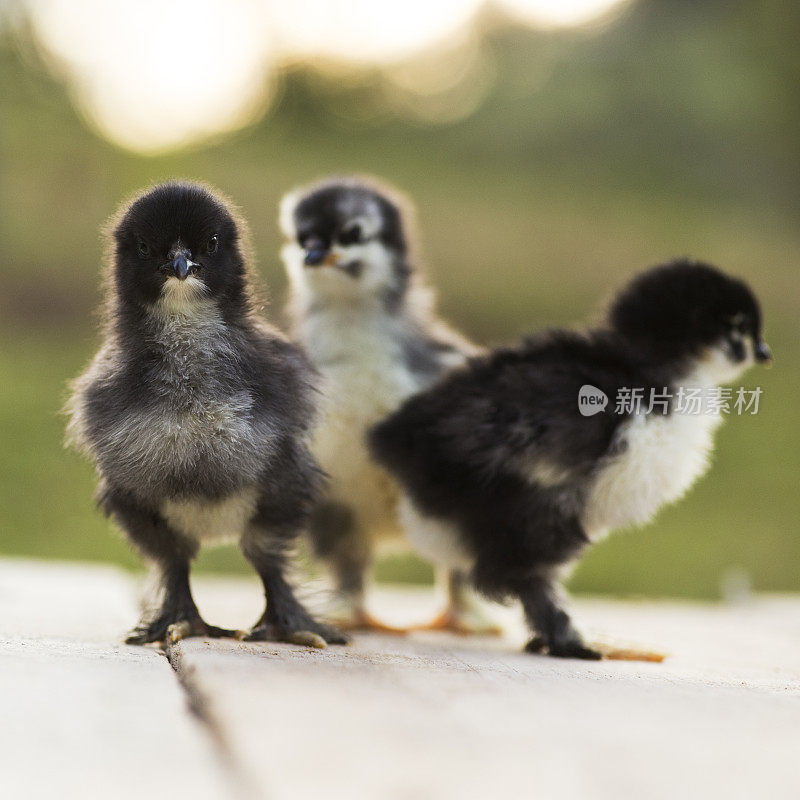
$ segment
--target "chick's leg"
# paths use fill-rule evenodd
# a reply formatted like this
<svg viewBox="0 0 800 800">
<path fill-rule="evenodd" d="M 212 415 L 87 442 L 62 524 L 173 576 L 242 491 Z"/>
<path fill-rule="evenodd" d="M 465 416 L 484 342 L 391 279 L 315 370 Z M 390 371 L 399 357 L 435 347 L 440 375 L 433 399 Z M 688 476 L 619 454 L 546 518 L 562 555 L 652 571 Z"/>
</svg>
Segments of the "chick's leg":
<svg viewBox="0 0 800 800">
<path fill-rule="evenodd" d="M 331 618 L 342 630 L 387 633 L 401 635 L 407 633 L 407 629 L 393 626 L 383 622 L 371 614 L 366 607 L 365 598 L 364 575 L 367 567 L 361 563 L 355 563 L 345 557 L 334 561 L 332 565 L 337 583 L 337 591 L 330 613 Z"/>
<path fill-rule="evenodd" d="M 284 577 L 284 567 L 280 557 L 274 557 L 268 561 L 262 561 L 256 567 L 263 582 L 266 601 L 265 611 L 248 634 L 244 638 L 249 641 L 282 641 L 316 647 L 324 647 L 328 644 L 346 644 L 348 640 L 345 636 L 333 627 L 315 620 L 296 598 L 291 587 Z"/>
<path fill-rule="evenodd" d="M 190 562 L 197 552 L 197 545 L 171 529 L 159 515 L 140 506 L 134 499 L 122 492 L 106 491 L 101 497 L 101 504 L 106 512 L 114 518 L 145 557 L 155 562 L 160 572 L 160 592 L 162 596 L 160 604 L 146 612 L 138 624 L 125 638 L 127 644 L 142 644 L 177 640 L 193 636 L 214 637 L 235 637 L 238 632 L 209 625 L 202 619 L 192 596 L 189 581 Z"/>
<path fill-rule="evenodd" d="M 329 564 L 336 583 L 336 593 L 329 615 L 339 628 L 350 631 L 373 631 L 398 634 L 405 633 L 404 629 L 396 628 L 381 622 L 368 612 L 365 602 L 365 576 L 369 568 L 372 554 L 369 533 L 359 525 L 352 510 L 344 504 L 328 501 L 319 504 L 313 513 L 309 529 L 316 556 Z"/>
<path fill-rule="evenodd" d="M 536 578 L 519 592 L 528 625 L 535 631 L 535 637 L 526 645 L 525 652 L 544 653 L 557 657 L 596 660 L 601 659 L 601 653 L 585 645 L 581 634 L 575 629 L 569 616 L 560 606 L 557 597 L 557 590 L 551 581 L 543 578 Z"/>
<path fill-rule="evenodd" d="M 165 642 L 174 643 L 185 638 L 196 637 L 219 638 L 238 638 L 241 632 L 208 624 L 202 618 L 192 596 L 189 581 L 189 564 L 176 562 L 166 567 L 163 574 L 164 596 L 160 607 L 154 612 L 147 613 L 140 622 L 128 635 L 125 641 L 129 644 L 143 644 L 151 642 Z"/>
<path fill-rule="evenodd" d="M 430 622 L 413 628 L 417 631 L 442 631 L 456 633 L 460 635 L 478 635 L 497 636 L 502 635 L 502 628 L 490 619 L 485 613 L 470 588 L 469 582 L 463 572 L 456 570 L 446 570 L 439 568 L 437 572 L 437 584 L 444 584 L 447 592 L 447 604 L 444 610 Z"/>
<path fill-rule="evenodd" d="M 347 638 L 333 627 L 316 620 L 297 599 L 285 576 L 287 568 L 285 552 L 298 533 L 294 520 L 277 516 L 274 510 L 262 508 L 259 520 L 251 526 L 241 543 L 242 552 L 258 572 L 263 584 L 266 603 L 265 611 L 250 631 L 244 638 L 250 641 L 282 641 L 319 647 L 323 647 L 327 644 L 347 644 Z"/>
</svg>

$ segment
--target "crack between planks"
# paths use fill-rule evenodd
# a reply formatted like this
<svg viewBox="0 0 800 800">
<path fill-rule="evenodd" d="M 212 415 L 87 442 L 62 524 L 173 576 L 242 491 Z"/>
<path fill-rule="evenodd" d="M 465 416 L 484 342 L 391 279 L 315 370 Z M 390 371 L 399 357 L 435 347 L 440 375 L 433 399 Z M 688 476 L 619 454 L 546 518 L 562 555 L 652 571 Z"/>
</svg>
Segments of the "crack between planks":
<svg viewBox="0 0 800 800">
<path fill-rule="evenodd" d="M 257 785 L 235 753 L 223 726 L 213 710 L 212 703 L 203 690 L 197 677 L 196 668 L 191 664 L 187 663 L 178 643 L 166 644 L 162 652 L 173 670 L 186 698 L 190 713 L 195 719 L 208 737 L 221 769 L 231 783 L 232 796 L 239 800 L 256 800 L 263 797 L 263 793 L 258 790 Z"/>
</svg>

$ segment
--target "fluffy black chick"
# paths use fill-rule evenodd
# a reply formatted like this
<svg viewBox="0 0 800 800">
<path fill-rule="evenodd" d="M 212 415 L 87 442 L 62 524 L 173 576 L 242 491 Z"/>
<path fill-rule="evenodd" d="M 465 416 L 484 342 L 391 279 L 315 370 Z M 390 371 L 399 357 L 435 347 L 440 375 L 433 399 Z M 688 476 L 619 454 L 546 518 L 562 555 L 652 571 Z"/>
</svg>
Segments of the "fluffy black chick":
<svg viewBox="0 0 800 800">
<path fill-rule="evenodd" d="M 654 268 L 634 279 L 612 304 L 604 326 L 584 333 L 555 331 L 530 339 L 517 349 L 505 349 L 477 358 L 433 388 L 411 399 L 371 431 L 372 454 L 402 483 L 409 514 L 415 516 L 431 550 L 467 568 L 477 588 L 492 598 L 519 598 L 534 636 L 527 649 L 564 657 L 599 658 L 599 653 L 586 645 L 558 600 L 558 574 L 591 542 L 612 529 L 647 522 L 663 504 L 677 500 L 706 469 L 721 408 L 709 400 L 718 384 L 730 381 L 755 362 L 769 362 L 758 302 L 746 284 L 707 265 L 682 261 Z M 693 390 L 707 399 L 699 414 L 680 406 L 680 397 Z M 642 389 L 643 408 L 615 402 L 626 389 Z M 606 405 L 580 406 L 580 396 L 606 397 Z M 650 408 L 651 389 L 669 402 Z"/>
<path fill-rule="evenodd" d="M 365 432 L 412 394 L 427 387 L 480 350 L 442 322 L 434 311 L 431 292 L 423 283 L 414 253 L 412 209 L 396 192 L 370 179 L 343 178 L 327 180 L 289 193 L 281 203 L 281 224 L 287 240 L 282 252 L 292 290 L 289 307 L 295 337 L 302 342 L 321 377 L 322 413 L 313 440 L 313 451 L 329 478 L 324 498 L 313 514 L 310 533 L 316 554 L 330 563 L 338 586 L 336 621 L 349 628 L 387 628 L 368 613 L 365 604 L 365 578 L 376 547 L 403 536 L 413 541 L 415 532 L 397 512 L 398 487 L 369 456 Z M 454 629 L 463 632 L 492 632 L 496 628 L 483 616 L 459 573 L 439 571 L 438 579 L 447 586 L 448 606 L 428 627 Z"/>
<path fill-rule="evenodd" d="M 69 407 L 68 438 L 93 458 L 100 477 L 98 496 L 100 507 L 119 524 L 139 551 L 159 568 L 163 600 L 129 635 L 127 642 L 139 644 L 189 636 L 227 636 L 235 633 L 206 624 L 199 614 L 189 586 L 190 563 L 205 542 L 237 541 L 263 581 L 267 608 L 248 636 L 253 639 L 344 642 L 338 632 L 315 621 L 296 599 L 286 576 L 288 550 L 305 525 L 322 483 L 321 472 L 310 453 L 307 440 L 314 415 L 312 371 L 301 353 L 255 314 L 247 261 L 244 225 L 226 201 L 205 186 L 172 181 L 147 191 L 123 207 L 112 223 L 107 282 L 108 293 L 103 346 L 83 375 L 75 381 Z"/>
</svg>

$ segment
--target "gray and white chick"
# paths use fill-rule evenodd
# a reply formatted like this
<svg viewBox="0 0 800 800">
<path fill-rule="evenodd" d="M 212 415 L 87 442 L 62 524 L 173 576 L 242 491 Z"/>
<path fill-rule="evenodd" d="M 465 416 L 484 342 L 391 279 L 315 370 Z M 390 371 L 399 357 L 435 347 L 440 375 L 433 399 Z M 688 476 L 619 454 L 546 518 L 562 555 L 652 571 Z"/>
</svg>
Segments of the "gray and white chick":
<svg viewBox="0 0 800 800">
<path fill-rule="evenodd" d="M 314 416 L 312 370 L 301 352 L 255 314 L 243 224 L 227 202 L 204 186 L 172 181 L 151 189 L 124 206 L 114 220 L 110 238 L 104 343 L 87 370 L 75 381 L 69 406 L 68 439 L 94 459 L 100 478 L 98 497 L 100 507 L 119 524 L 133 544 L 158 568 L 163 596 L 160 605 L 147 613 L 126 640 L 139 645 L 189 636 L 231 637 L 237 633 L 205 623 L 196 607 L 189 584 L 190 563 L 202 544 L 236 540 L 263 581 L 267 608 L 250 632 L 249 639 L 294 641 L 320 645 L 345 642 L 343 635 L 313 619 L 296 598 L 286 576 L 288 550 L 306 523 L 324 480 L 307 444 Z"/>
<path fill-rule="evenodd" d="M 330 564 L 337 584 L 339 605 L 337 621 L 342 627 L 388 629 L 368 613 L 365 606 L 365 580 L 377 542 L 412 534 L 399 516 L 397 485 L 368 454 L 365 432 L 410 396 L 427 387 L 480 350 L 440 321 L 434 311 L 431 292 L 421 281 L 411 253 L 408 204 L 394 192 L 370 180 L 347 178 L 330 180 L 290 192 L 281 202 L 280 223 L 287 240 L 282 252 L 290 283 L 289 313 L 294 335 L 305 347 L 315 368 L 322 374 L 323 412 L 313 440 L 313 451 L 329 480 L 326 494 L 313 513 L 310 534 L 316 555 Z M 456 571 L 437 576 L 447 583 L 448 607 L 426 628 L 453 629 L 463 632 L 495 632 L 468 594 L 462 576 Z"/>
</svg>

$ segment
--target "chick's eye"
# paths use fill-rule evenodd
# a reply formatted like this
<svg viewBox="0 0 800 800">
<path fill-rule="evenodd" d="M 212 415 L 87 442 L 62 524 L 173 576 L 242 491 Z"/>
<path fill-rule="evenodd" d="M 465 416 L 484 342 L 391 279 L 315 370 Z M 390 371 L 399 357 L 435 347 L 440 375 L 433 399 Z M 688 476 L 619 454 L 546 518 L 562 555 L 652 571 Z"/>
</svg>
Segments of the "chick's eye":
<svg viewBox="0 0 800 800">
<path fill-rule="evenodd" d="M 358 225 L 354 225 L 342 231 L 339 237 L 339 240 L 342 245 L 348 245 L 360 243 L 362 240 L 362 228 Z"/>
<path fill-rule="evenodd" d="M 749 329 L 749 323 L 746 318 L 736 316 L 731 322 L 731 327 L 734 332 L 741 334 L 746 334 Z"/>
<path fill-rule="evenodd" d="M 147 243 L 140 239 L 137 239 L 137 249 L 140 256 L 144 258 L 148 257 L 152 254 L 150 248 Z"/>
<path fill-rule="evenodd" d="M 215 254 L 218 250 L 219 246 L 218 235 L 213 235 L 208 241 L 205 249 L 207 254 L 211 255 Z"/>
</svg>

